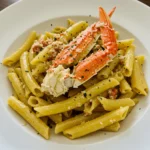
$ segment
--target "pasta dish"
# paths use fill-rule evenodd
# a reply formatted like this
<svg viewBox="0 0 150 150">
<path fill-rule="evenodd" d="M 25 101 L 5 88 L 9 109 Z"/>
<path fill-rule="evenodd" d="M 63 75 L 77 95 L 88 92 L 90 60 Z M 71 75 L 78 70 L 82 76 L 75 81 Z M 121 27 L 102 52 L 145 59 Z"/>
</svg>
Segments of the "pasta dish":
<svg viewBox="0 0 150 150">
<path fill-rule="evenodd" d="M 91 25 L 88 25 L 88 22 L 84 21 L 75 22 L 74 20 L 68 19 L 68 27 L 57 26 L 52 30 L 39 35 L 34 31 L 32 31 L 27 39 L 20 48 L 8 57 L 3 60 L 3 65 L 8 66 L 8 77 L 13 89 L 13 96 L 8 97 L 8 105 L 27 121 L 38 133 L 46 139 L 50 139 L 50 131 L 51 126 L 55 126 L 55 133 L 57 134 L 61 133 L 70 139 L 76 139 L 99 130 L 101 131 L 116 132 L 120 129 L 121 123 L 128 115 L 139 101 L 138 95 L 146 96 L 148 93 L 148 87 L 144 75 L 142 66 L 143 66 L 145 58 L 143 55 L 135 55 L 134 38 L 119 40 L 119 32 L 114 29 L 110 20 L 116 8 L 115 7 L 107 14 L 103 8 L 99 6 L 99 20 Z"/>
</svg>

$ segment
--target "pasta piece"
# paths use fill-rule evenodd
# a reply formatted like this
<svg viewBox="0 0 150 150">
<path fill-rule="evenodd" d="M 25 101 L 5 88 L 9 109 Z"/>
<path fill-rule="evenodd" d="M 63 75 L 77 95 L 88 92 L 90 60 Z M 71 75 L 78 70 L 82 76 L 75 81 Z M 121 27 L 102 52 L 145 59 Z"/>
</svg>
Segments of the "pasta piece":
<svg viewBox="0 0 150 150">
<path fill-rule="evenodd" d="M 124 78 L 120 83 L 120 92 L 123 94 L 130 92 L 132 89 L 129 84 Z"/>
<path fill-rule="evenodd" d="M 55 27 L 51 32 L 54 33 L 59 34 L 67 30 L 67 28 L 60 26 Z"/>
<path fill-rule="evenodd" d="M 14 73 L 15 71 L 15 69 L 13 68 L 8 68 L 8 73 Z"/>
<path fill-rule="evenodd" d="M 38 97 L 42 97 L 43 95 L 42 91 L 41 93 L 41 88 L 33 77 L 31 73 L 30 67 L 29 64 L 29 56 L 28 58 L 29 53 L 28 52 L 24 52 L 21 57 L 20 59 L 21 69 L 23 77 L 24 80 L 26 85 L 27 85 L 29 89 L 33 94 L 34 95 Z"/>
<path fill-rule="evenodd" d="M 118 65 L 120 56 L 123 56 L 124 51 L 123 50 L 119 50 L 117 53 L 117 56 L 106 66 L 99 72 L 98 71 L 97 78 L 100 80 L 108 78 L 111 73 L 116 66 Z"/>
<path fill-rule="evenodd" d="M 28 103 L 31 107 L 35 107 L 47 105 L 51 104 L 47 101 L 38 97 L 33 96 L 29 96 L 31 97 L 28 99 Z"/>
<path fill-rule="evenodd" d="M 82 124 L 66 130 L 63 132 L 65 136 L 66 136 L 71 139 L 73 139 L 81 137 L 93 132 L 98 131 L 96 130 L 100 130 L 115 123 L 125 119 L 126 116 L 129 108 L 127 105 L 126 107 L 122 107 L 118 109 L 101 116 L 97 118 Z"/>
<path fill-rule="evenodd" d="M 117 31 L 115 31 L 115 36 L 117 40 L 119 37 L 119 32 Z"/>
<path fill-rule="evenodd" d="M 96 84 L 82 92 L 64 101 L 53 104 L 47 106 L 43 106 L 34 108 L 34 110 L 38 112 L 43 116 L 52 115 L 52 114 L 56 114 L 68 111 L 78 107 L 80 107 L 87 102 L 92 98 L 109 89 L 110 88 L 117 86 L 119 83 L 116 79 L 110 78 L 105 80 L 104 80 Z"/>
<path fill-rule="evenodd" d="M 71 97 L 84 90 L 85 90 L 85 88 L 81 86 L 80 87 L 69 90 L 68 95 L 68 97 Z"/>
<path fill-rule="evenodd" d="M 134 58 L 137 59 L 141 65 L 143 65 L 145 60 L 145 56 L 143 55 L 139 55 Z"/>
<path fill-rule="evenodd" d="M 21 46 L 23 47 L 21 47 L 10 56 L 4 59 L 3 62 L 4 65 L 10 66 L 17 62 L 20 58 L 20 57 L 24 52 L 29 50 L 33 43 L 36 38 L 36 32 L 33 31 L 29 36 L 25 43 Z"/>
<path fill-rule="evenodd" d="M 136 58 L 134 61 L 134 65 L 132 74 L 131 79 L 131 86 L 133 90 L 134 91 L 138 94 L 144 95 L 146 96 L 148 92 L 148 86 L 145 79 L 141 64 L 139 62 Z"/>
<path fill-rule="evenodd" d="M 9 96 L 8 102 L 9 106 L 13 109 L 27 121 L 34 129 L 46 139 L 49 139 L 50 137 L 50 129 L 41 119 L 36 117 L 35 113 L 33 111 L 32 112 L 30 108 L 23 103 L 14 97 L 12 95 L 10 98 Z"/>
<path fill-rule="evenodd" d="M 137 103 L 138 105 L 139 99 L 135 98 L 131 100 L 133 100 L 136 106 Z M 132 111 L 135 106 L 131 106 L 130 108 L 129 106 L 128 114 Z"/>
<path fill-rule="evenodd" d="M 75 117 L 68 119 L 60 123 L 56 124 L 55 131 L 56 135 L 57 134 L 66 130 L 67 129 L 68 129 L 81 124 L 82 123 L 93 119 L 101 115 L 99 114 L 101 113 L 94 113 L 94 114 L 87 116 L 85 116 L 85 114 L 76 115 Z"/>
<path fill-rule="evenodd" d="M 66 118 L 70 118 L 72 114 L 72 110 L 70 111 L 64 112 L 63 114 Z"/>
<path fill-rule="evenodd" d="M 135 98 L 136 94 L 137 96 L 136 92 L 132 91 L 129 92 L 125 94 L 123 94 L 118 98 L 122 99 L 120 98 Z"/>
<path fill-rule="evenodd" d="M 25 97 L 28 98 L 29 98 L 31 92 L 25 83 L 23 78 L 21 68 L 15 68 L 15 72 L 16 72 L 19 78 L 23 84 L 23 85 L 25 92 Z"/>
<path fill-rule="evenodd" d="M 133 100 L 129 98 L 119 99 L 111 100 L 113 99 L 107 99 L 102 97 L 98 97 L 99 100 L 102 105 L 106 111 L 112 111 L 120 108 L 121 107 L 130 106 L 134 106 L 135 104 Z"/>
<path fill-rule="evenodd" d="M 74 24 L 76 24 L 74 23 L 76 22 L 71 19 L 67 19 L 68 27 L 70 27 Z"/>
<path fill-rule="evenodd" d="M 33 107 L 43 106 L 51 104 L 51 103 L 45 100 L 34 96 L 30 96 L 29 100 L 28 98 L 28 103 L 31 107 L 35 108 Z M 62 121 L 62 115 L 61 114 L 58 114 L 54 115 L 48 116 L 53 122 L 58 123 Z M 35 116 L 40 117 L 40 114 L 37 114 L 39 115 L 37 115 Z"/>
<path fill-rule="evenodd" d="M 35 58 L 31 61 L 31 65 L 35 66 L 36 65 L 39 63 L 45 62 L 54 52 L 54 48 L 53 50 L 52 45 L 49 45 L 43 49 L 38 55 L 35 56 L 37 57 L 33 57 Z"/>
<path fill-rule="evenodd" d="M 99 78 L 98 80 L 96 76 L 93 77 L 84 83 L 83 84 L 84 87 L 87 88 L 88 88 L 99 82 Z"/>
<path fill-rule="evenodd" d="M 123 74 L 122 74 L 120 71 L 115 73 L 110 77 L 114 78 L 119 82 L 121 82 L 124 78 Z"/>
<path fill-rule="evenodd" d="M 124 76 L 129 77 L 131 76 L 133 68 L 134 58 L 134 53 L 135 47 L 133 46 L 131 46 L 127 48 L 125 55 L 124 65 L 123 72 Z"/>
<path fill-rule="evenodd" d="M 92 114 L 92 112 L 96 107 L 100 105 L 100 103 L 98 99 L 96 98 L 98 97 L 96 97 L 92 99 L 88 102 L 84 104 L 84 113 L 87 115 Z"/>
<path fill-rule="evenodd" d="M 50 33 L 52 32 L 47 32 L 45 33 L 47 37 L 54 40 L 55 39 L 60 38 L 60 34 Z"/>
<path fill-rule="evenodd" d="M 117 41 L 118 45 L 118 49 L 125 49 L 132 45 L 134 41 L 134 39 L 127 39 L 125 40 L 121 40 Z"/>
<path fill-rule="evenodd" d="M 70 41 L 75 37 L 82 31 L 86 29 L 88 25 L 85 21 L 82 21 L 78 22 L 74 24 L 70 27 L 63 33 L 63 38 L 62 36 L 63 40 L 64 40 L 68 42 Z"/>
<path fill-rule="evenodd" d="M 22 85 L 24 85 L 22 83 L 15 72 L 11 72 L 13 73 L 8 73 L 8 77 L 17 95 L 18 98 L 19 96 L 19 98 L 23 103 L 27 104 L 27 100 L 25 96 L 25 92 Z"/>
<path fill-rule="evenodd" d="M 16 93 L 14 89 L 13 90 L 13 94 L 11 95 L 18 99 L 17 93 Z"/>
<path fill-rule="evenodd" d="M 103 130 L 102 128 L 102 131 L 113 132 L 117 132 L 120 128 L 120 124 L 121 123 L 117 122 L 113 124 L 104 128 Z"/>
<path fill-rule="evenodd" d="M 35 69 L 33 69 L 32 74 L 33 76 L 37 76 L 42 73 L 46 72 L 46 71 L 49 67 L 49 65 L 45 63 L 40 63 L 36 65 Z"/>
</svg>

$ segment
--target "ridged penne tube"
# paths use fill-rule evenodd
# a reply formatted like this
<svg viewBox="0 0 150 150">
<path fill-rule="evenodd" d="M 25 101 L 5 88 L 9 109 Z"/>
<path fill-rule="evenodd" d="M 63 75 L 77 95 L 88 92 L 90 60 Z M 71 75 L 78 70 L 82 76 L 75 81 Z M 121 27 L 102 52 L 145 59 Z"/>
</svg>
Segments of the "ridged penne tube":
<svg viewBox="0 0 150 150">
<path fill-rule="evenodd" d="M 50 129 L 41 119 L 36 117 L 35 113 L 27 106 L 23 103 L 14 97 L 12 96 L 10 97 L 9 97 L 8 101 L 8 105 L 13 109 L 28 122 L 34 129 L 46 139 L 49 139 L 50 137 Z"/>
<path fill-rule="evenodd" d="M 87 88 L 88 88 L 99 82 L 99 79 L 95 76 L 93 77 L 84 83 L 83 84 L 84 87 Z"/>
<path fill-rule="evenodd" d="M 117 132 L 120 128 L 120 124 L 121 123 L 117 122 L 113 124 L 104 128 L 103 130 L 102 128 L 102 131 L 113 132 Z"/>
<path fill-rule="evenodd" d="M 111 100 L 113 99 L 107 99 L 103 97 L 97 97 L 102 105 L 106 111 L 112 111 L 120 108 L 121 107 L 130 106 L 134 106 L 135 104 L 133 100 L 129 98 L 119 99 Z"/>
<path fill-rule="evenodd" d="M 40 63 L 36 65 L 35 68 L 34 70 L 33 68 L 32 74 L 33 76 L 37 76 L 42 73 L 46 72 L 46 71 L 48 68 L 50 66 L 45 63 Z"/>
<path fill-rule="evenodd" d="M 121 82 L 124 78 L 123 74 L 119 71 L 115 73 L 110 77 L 114 78 L 119 82 Z"/>
<path fill-rule="evenodd" d="M 119 40 L 117 41 L 118 45 L 118 49 L 125 49 L 133 44 L 134 40 L 135 39 L 126 39 L 124 40 Z"/>
<path fill-rule="evenodd" d="M 81 22 L 78 22 L 74 24 L 66 30 L 63 34 L 63 38 L 68 41 L 72 40 L 72 39 L 78 35 L 79 33 L 85 29 L 87 29 L 85 28 L 89 25 L 84 21 L 79 21 Z"/>
<path fill-rule="evenodd" d="M 100 116 L 102 114 L 98 113 L 94 113 L 91 115 L 85 116 L 85 114 L 76 115 L 75 117 L 68 119 L 62 122 L 57 124 L 55 128 L 55 133 L 57 134 L 66 130 L 67 129 L 68 129 L 81 124 L 81 123 L 86 122 Z"/>
<path fill-rule="evenodd" d="M 15 70 L 14 68 L 8 68 L 8 73 L 12 73 L 16 71 Z"/>
<path fill-rule="evenodd" d="M 137 96 L 136 92 L 132 91 L 129 92 L 125 94 L 122 94 L 119 98 L 119 99 L 124 98 L 135 98 L 136 94 Z"/>
<path fill-rule="evenodd" d="M 134 58 L 137 59 L 140 64 L 143 65 L 145 60 L 145 56 L 143 55 L 139 55 Z"/>
<path fill-rule="evenodd" d="M 65 136 L 66 136 L 71 139 L 75 139 L 86 135 L 90 133 L 94 132 L 98 130 L 100 130 L 115 123 L 125 119 L 126 116 L 129 108 L 127 105 L 126 107 L 122 107 L 118 109 L 101 116 L 97 118 L 82 124 L 66 130 L 63 132 Z"/>
<path fill-rule="evenodd" d="M 45 62 L 52 54 L 54 52 L 54 48 L 53 50 L 52 45 L 49 45 L 43 49 L 38 55 L 37 54 L 35 58 L 34 56 L 34 59 L 30 62 L 32 66 L 33 65 L 34 66 L 38 64 L 39 63 Z"/>
<path fill-rule="evenodd" d="M 33 43 L 36 38 L 36 32 L 33 31 L 29 36 L 28 38 L 22 46 L 10 56 L 4 59 L 3 62 L 4 65 L 10 66 L 17 62 L 20 58 L 20 57 L 23 53 L 24 52 L 29 50 Z"/>
<path fill-rule="evenodd" d="M 67 30 L 67 28 L 66 27 L 58 26 L 56 27 L 50 32 L 54 33 L 59 34 Z"/>
<path fill-rule="evenodd" d="M 116 66 L 118 65 L 120 56 L 123 56 L 124 52 L 123 50 L 119 50 L 117 53 L 116 57 L 106 66 L 99 72 L 98 71 L 97 78 L 100 80 L 108 78 L 111 73 Z"/>
<path fill-rule="evenodd" d="M 57 34 L 49 32 L 45 32 L 45 35 L 49 38 L 54 40 L 56 37 L 60 37 L 60 34 Z"/>
<path fill-rule="evenodd" d="M 148 86 L 145 79 L 141 64 L 139 62 L 136 58 L 134 61 L 134 65 L 133 70 L 131 77 L 131 86 L 133 90 L 134 91 L 138 94 L 144 95 L 146 96 L 148 92 Z"/>
<path fill-rule="evenodd" d="M 85 88 L 81 86 L 80 87 L 69 90 L 68 95 L 68 97 L 71 97 L 84 90 L 85 90 Z"/>
<path fill-rule="evenodd" d="M 69 27 L 70 27 L 74 24 L 76 24 L 74 23 L 76 22 L 71 19 L 67 19 L 68 28 Z"/>
<path fill-rule="evenodd" d="M 130 77 L 132 73 L 134 61 L 134 56 L 135 58 L 134 53 L 135 48 L 133 45 L 131 46 L 126 49 L 125 56 L 124 55 L 125 59 L 124 62 L 123 75 L 127 77 Z"/>
<path fill-rule="evenodd" d="M 29 53 L 28 52 L 24 52 L 21 57 L 20 59 L 21 69 L 23 77 L 24 80 L 29 89 L 33 94 L 34 95 L 38 97 L 44 96 L 43 95 L 42 91 L 41 93 L 41 88 L 33 77 L 31 73 L 30 67 L 29 64 L 29 56 L 28 58 Z"/>
<path fill-rule="evenodd" d="M 28 98 L 28 103 L 31 107 L 35 108 L 33 107 L 43 106 L 51 104 L 51 103 L 45 100 L 34 96 L 30 96 L 29 100 Z M 62 115 L 61 114 L 58 114 L 54 115 L 48 116 L 53 122 L 58 123 L 62 121 Z M 37 115 L 36 113 L 37 118 L 38 117 L 40 117 L 40 114 Z"/>
<path fill-rule="evenodd" d="M 123 94 L 130 92 L 132 89 L 129 84 L 126 80 L 127 79 L 123 79 L 120 83 L 120 92 Z"/>
<path fill-rule="evenodd" d="M 47 106 L 37 107 L 33 109 L 38 112 L 43 116 L 52 115 L 52 114 L 56 114 L 68 111 L 78 107 L 80 107 L 87 102 L 92 98 L 99 95 L 101 93 L 102 93 L 107 90 L 118 85 L 119 83 L 116 79 L 110 78 L 107 79 L 102 81 L 96 84 L 82 92 L 64 101 L 53 104 Z"/>
<path fill-rule="evenodd" d="M 27 104 L 27 100 L 25 96 L 25 90 L 23 88 L 23 84 L 20 80 L 15 72 L 11 72 L 13 73 L 8 73 L 8 78 L 10 81 L 15 91 L 15 92 L 17 95 L 19 99 L 20 100 L 24 103 Z"/>
<path fill-rule="evenodd" d="M 23 84 L 23 85 L 25 92 L 25 97 L 28 98 L 29 98 L 29 96 L 31 92 L 25 83 L 23 78 L 21 68 L 15 68 L 15 71 Z"/>
<path fill-rule="evenodd" d="M 92 112 L 96 107 L 100 105 L 100 103 L 98 99 L 96 98 L 98 97 L 96 97 L 92 99 L 88 102 L 84 104 L 84 113 L 88 115 L 91 114 L 92 114 Z"/>
</svg>

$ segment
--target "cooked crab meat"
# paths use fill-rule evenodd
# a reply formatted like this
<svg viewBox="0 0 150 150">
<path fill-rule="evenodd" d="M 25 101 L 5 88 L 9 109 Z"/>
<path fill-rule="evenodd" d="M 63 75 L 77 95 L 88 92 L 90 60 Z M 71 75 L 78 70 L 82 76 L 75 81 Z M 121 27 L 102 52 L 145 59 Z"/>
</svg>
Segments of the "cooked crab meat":
<svg viewBox="0 0 150 150">
<path fill-rule="evenodd" d="M 61 65 L 60 65 L 56 68 L 54 68 L 49 71 L 44 79 L 42 85 L 42 91 L 46 93 L 55 96 L 53 97 L 57 97 L 67 92 L 70 87 L 72 87 L 73 84 L 71 75 L 70 74 L 70 68 L 66 69 Z"/>
</svg>

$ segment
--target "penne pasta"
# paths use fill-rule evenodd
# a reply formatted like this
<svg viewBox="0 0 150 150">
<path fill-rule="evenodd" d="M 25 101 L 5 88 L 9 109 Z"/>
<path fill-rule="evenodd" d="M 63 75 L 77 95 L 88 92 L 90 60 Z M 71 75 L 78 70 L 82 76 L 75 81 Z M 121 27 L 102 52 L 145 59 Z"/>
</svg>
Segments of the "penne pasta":
<svg viewBox="0 0 150 150">
<path fill-rule="evenodd" d="M 66 130 L 63 132 L 65 136 L 66 136 L 70 139 L 75 139 L 86 135 L 90 133 L 94 132 L 98 130 L 100 130 L 115 123 L 125 119 L 126 116 L 129 108 L 127 105 L 126 107 L 122 107 L 118 109 L 108 113 L 97 118 L 82 124 Z"/>
<path fill-rule="evenodd" d="M 20 80 L 15 72 L 11 72 L 13 73 L 8 73 L 8 77 L 14 89 L 16 94 L 17 94 L 17 96 L 23 103 L 27 104 L 27 100 L 25 96 L 25 90 L 23 88 L 23 84 Z"/>
<path fill-rule="evenodd" d="M 129 92 L 125 94 L 123 94 L 118 98 L 122 99 L 120 98 L 135 98 L 136 94 L 137 96 L 136 92 L 132 91 Z"/>
<path fill-rule="evenodd" d="M 133 68 L 134 58 L 134 53 L 135 47 L 133 46 L 131 46 L 127 48 L 125 55 L 124 65 L 123 72 L 124 76 L 129 77 L 131 76 Z"/>
<path fill-rule="evenodd" d="M 96 97 L 92 99 L 88 102 L 84 104 L 84 113 L 87 115 L 92 114 L 93 110 L 98 106 L 100 105 L 100 103 L 98 99 L 96 98 L 98 97 Z"/>
<path fill-rule="evenodd" d="M 148 88 L 144 75 L 141 64 L 140 63 L 137 58 L 136 60 L 135 58 L 134 63 L 134 65 L 132 74 L 131 79 L 131 86 L 133 90 L 134 91 L 138 94 L 144 95 L 146 96 L 148 92 Z"/>
<path fill-rule="evenodd" d="M 143 65 L 145 60 L 145 56 L 143 55 L 139 55 L 134 58 L 137 59 L 140 64 Z"/>
<path fill-rule="evenodd" d="M 103 130 L 102 128 L 102 131 L 113 132 L 117 132 L 120 128 L 120 124 L 121 123 L 117 122 L 113 124 L 104 128 Z"/>
<path fill-rule="evenodd" d="M 26 85 L 27 85 L 29 89 L 32 93 L 34 95 L 38 97 L 44 96 L 43 95 L 42 91 L 41 93 L 41 88 L 33 77 L 31 73 L 30 67 L 29 64 L 29 56 L 28 58 L 29 53 L 28 52 L 24 52 L 21 57 L 20 59 L 21 69 L 23 77 L 24 80 Z"/>
<path fill-rule="evenodd" d="M 67 19 L 68 28 L 69 27 L 70 27 L 74 24 L 76 24 L 74 23 L 76 22 L 71 19 Z"/>
<path fill-rule="evenodd" d="M 132 89 L 129 84 L 124 78 L 120 83 L 120 92 L 123 94 L 131 92 Z"/>
<path fill-rule="evenodd" d="M 118 65 L 120 57 L 123 56 L 124 51 L 123 50 L 119 50 L 116 57 L 106 66 L 97 74 L 97 78 L 100 80 L 108 78 L 109 76 L 112 72 L 114 68 Z"/>
<path fill-rule="evenodd" d="M 119 40 L 117 41 L 118 45 L 118 49 L 125 49 L 132 45 L 134 41 L 134 39 L 127 39 L 125 40 Z"/>
<path fill-rule="evenodd" d="M 84 122 L 86 122 L 100 116 L 102 114 L 98 113 L 94 113 L 91 115 L 85 116 L 85 114 L 76 115 L 75 117 L 68 119 L 62 122 L 57 124 L 55 128 L 55 133 L 57 134 L 66 130 L 67 129 L 68 129 L 81 124 Z"/>
<path fill-rule="evenodd" d="M 25 43 L 21 46 L 23 47 L 21 47 L 15 52 L 10 56 L 4 59 L 3 62 L 4 65 L 10 66 L 17 62 L 20 58 L 20 57 L 24 52 L 29 50 L 33 43 L 36 38 L 36 32 L 33 31 L 29 36 Z"/>
<path fill-rule="evenodd" d="M 41 119 L 36 117 L 35 113 L 27 106 L 23 103 L 14 97 L 12 95 L 10 98 L 9 96 L 8 102 L 9 106 L 13 109 L 27 121 L 34 129 L 46 139 L 49 139 L 50 137 L 50 129 Z"/>
<path fill-rule="evenodd" d="M 67 28 L 60 26 L 55 27 L 51 32 L 54 33 L 59 34 L 67 30 Z"/>
<path fill-rule="evenodd" d="M 39 63 L 45 62 L 54 52 L 55 51 L 52 47 L 52 45 L 49 45 L 43 49 L 39 54 L 34 57 L 30 63 L 32 63 L 30 64 L 34 66 L 37 65 Z"/>
<path fill-rule="evenodd" d="M 64 101 L 56 103 L 51 105 L 39 107 L 34 108 L 34 110 L 38 112 L 43 116 L 52 115 L 52 114 L 56 114 L 71 110 L 75 108 L 80 107 L 87 102 L 92 98 L 102 93 L 110 88 L 117 86 L 119 83 L 116 79 L 110 78 L 105 80 L 104 80 L 98 83 L 87 89 L 83 92 L 80 93 Z"/>
<path fill-rule="evenodd" d="M 62 36 L 63 40 L 64 40 L 68 42 L 72 40 L 74 36 L 75 38 L 79 33 L 85 29 L 87 29 L 85 28 L 89 25 L 84 21 L 79 21 L 81 22 L 78 22 L 69 27 L 63 34 L 63 38 Z"/>
<path fill-rule="evenodd" d="M 25 97 L 28 98 L 29 98 L 31 92 L 25 83 L 23 78 L 21 68 L 15 68 L 15 72 L 16 72 L 23 85 L 25 92 Z"/>
<path fill-rule="evenodd" d="M 129 98 L 119 99 L 111 100 L 113 99 L 107 99 L 103 97 L 98 97 L 98 99 L 106 111 L 112 111 L 120 108 L 121 107 L 130 106 L 134 106 L 135 104 L 133 100 Z"/>
<path fill-rule="evenodd" d="M 28 100 L 28 104 L 32 107 L 34 108 L 39 106 L 43 106 L 51 104 L 51 103 L 45 100 L 34 96 L 30 96 L 30 98 Z M 58 123 L 62 121 L 62 115 L 61 114 L 58 114 L 54 115 L 48 116 L 53 122 Z M 38 117 L 40 117 L 40 114 L 35 115 Z"/>
</svg>

